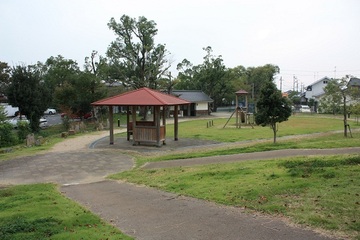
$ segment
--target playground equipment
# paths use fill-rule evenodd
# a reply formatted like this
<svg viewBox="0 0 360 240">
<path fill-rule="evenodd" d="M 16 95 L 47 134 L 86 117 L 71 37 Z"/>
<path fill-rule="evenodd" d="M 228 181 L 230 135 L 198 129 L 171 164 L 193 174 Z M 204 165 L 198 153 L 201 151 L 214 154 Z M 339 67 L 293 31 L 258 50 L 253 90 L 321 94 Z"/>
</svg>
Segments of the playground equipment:
<svg viewBox="0 0 360 240">
<path fill-rule="evenodd" d="M 225 124 L 223 128 L 225 128 L 228 123 L 235 113 L 236 119 L 236 128 L 241 128 L 241 124 L 245 125 L 249 125 L 253 128 L 254 121 L 254 117 L 253 113 L 249 113 L 248 110 L 248 92 L 244 90 L 240 90 L 236 92 L 235 91 L 236 97 L 236 103 L 234 112 L 231 115 Z"/>
</svg>

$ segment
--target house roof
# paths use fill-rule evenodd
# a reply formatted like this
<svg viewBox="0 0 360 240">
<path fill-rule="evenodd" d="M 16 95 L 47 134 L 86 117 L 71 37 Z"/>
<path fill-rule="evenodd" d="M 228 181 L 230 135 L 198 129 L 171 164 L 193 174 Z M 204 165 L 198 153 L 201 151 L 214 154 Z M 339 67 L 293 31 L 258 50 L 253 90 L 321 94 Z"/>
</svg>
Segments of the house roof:
<svg viewBox="0 0 360 240">
<path fill-rule="evenodd" d="M 316 81 L 309 85 L 307 86 L 311 86 L 316 85 L 316 84 L 325 80 L 332 80 L 328 77 L 326 76 Z"/>
<path fill-rule="evenodd" d="M 358 78 L 353 77 L 353 78 L 350 79 L 348 83 L 348 86 L 353 87 L 358 86 L 359 88 L 360 84 L 360 79 Z"/>
<path fill-rule="evenodd" d="M 111 97 L 97 101 L 92 103 L 92 105 L 97 106 L 165 106 L 182 105 L 189 104 L 191 103 L 181 98 L 180 98 L 151 89 L 145 87 L 138 89 L 132 91 L 126 92 L 122 94 Z"/>
<path fill-rule="evenodd" d="M 173 90 L 172 93 L 179 97 L 188 101 L 192 103 L 207 102 L 213 102 L 213 100 L 206 94 L 203 91 L 199 90 Z"/>
</svg>

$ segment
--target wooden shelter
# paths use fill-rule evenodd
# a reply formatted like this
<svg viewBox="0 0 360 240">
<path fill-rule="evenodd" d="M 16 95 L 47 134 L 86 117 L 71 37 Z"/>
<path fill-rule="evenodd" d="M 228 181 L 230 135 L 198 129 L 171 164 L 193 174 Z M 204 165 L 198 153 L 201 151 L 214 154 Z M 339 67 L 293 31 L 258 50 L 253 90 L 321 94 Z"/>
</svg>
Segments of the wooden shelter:
<svg viewBox="0 0 360 240">
<path fill-rule="evenodd" d="M 154 144 L 157 146 L 161 146 L 161 142 L 165 145 L 166 133 L 166 107 L 173 106 L 174 108 L 174 140 L 178 141 L 178 113 L 179 105 L 183 105 L 190 104 L 190 102 L 177 97 L 144 87 L 139 89 L 127 92 L 122 94 L 97 101 L 92 103 L 93 106 L 109 106 L 110 137 L 110 144 L 114 144 L 113 113 L 113 106 L 125 106 L 127 109 L 127 140 L 130 141 L 130 135 L 132 135 L 133 140 L 133 144 L 147 143 Z M 150 121 L 137 120 L 136 112 L 139 107 L 152 107 L 153 119 Z M 129 120 L 131 115 L 131 121 Z"/>
</svg>

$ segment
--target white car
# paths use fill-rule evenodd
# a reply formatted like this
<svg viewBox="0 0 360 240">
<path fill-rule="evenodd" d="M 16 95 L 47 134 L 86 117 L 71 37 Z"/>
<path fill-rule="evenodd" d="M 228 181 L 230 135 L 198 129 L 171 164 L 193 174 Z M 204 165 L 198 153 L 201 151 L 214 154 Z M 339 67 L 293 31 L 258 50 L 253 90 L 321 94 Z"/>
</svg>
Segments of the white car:
<svg viewBox="0 0 360 240">
<path fill-rule="evenodd" d="M 6 120 L 6 122 L 10 123 L 14 128 L 17 128 L 18 124 L 19 121 L 20 123 L 20 121 L 29 123 L 29 120 L 24 116 L 21 117 L 21 120 L 19 116 Z"/>
<path fill-rule="evenodd" d="M 18 122 L 27 122 L 29 125 L 30 121 L 24 116 L 22 116 L 21 120 L 19 116 L 18 116 L 7 120 L 5 121 L 9 123 L 15 128 L 17 128 L 18 124 Z M 40 123 L 39 125 L 41 129 L 43 129 L 49 127 L 47 119 L 45 117 L 41 117 L 40 119 Z"/>
<path fill-rule="evenodd" d="M 52 108 L 48 108 L 45 112 L 44 110 L 44 114 L 51 115 L 56 114 L 56 110 Z"/>
<path fill-rule="evenodd" d="M 310 107 L 306 105 L 301 105 L 300 110 L 300 112 L 305 113 L 310 113 L 311 111 Z"/>
<path fill-rule="evenodd" d="M 43 129 L 49 127 L 47 119 L 45 117 L 41 117 L 43 118 L 40 118 L 40 125 L 39 125 L 41 129 Z"/>
</svg>

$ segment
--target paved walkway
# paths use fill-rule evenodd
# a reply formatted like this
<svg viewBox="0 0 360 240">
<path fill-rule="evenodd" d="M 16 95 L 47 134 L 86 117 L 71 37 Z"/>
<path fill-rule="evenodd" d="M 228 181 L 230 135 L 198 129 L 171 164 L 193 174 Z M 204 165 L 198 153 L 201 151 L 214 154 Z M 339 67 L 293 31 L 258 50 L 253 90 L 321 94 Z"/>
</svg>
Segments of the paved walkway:
<svg viewBox="0 0 360 240">
<path fill-rule="evenodd" d="M 75 151 L 55 153 L 49 153 L 40 155 L 24 157 L 0 162 L 0 185 L 6 185 L 25 184 L 51 182 L 63 185 L 86 183 L 101 181 L 108 175 L 114 173 L 130 169 L 133 167 L 133 161 L 131 157 L 115 151 L 104 151 L 89 150 L 85 151 Z"/>
<path fill-rule="evenodd" d="M 275 239 L 331 239 L 312 231 L 288 225 L 280 218 L 263 216 L 257 213 L 249 213 L 240 208 L 228 207 L 196 199 L 169 193 L 150 188 L 117 181 L 104 180 L 106 175 L 130 169 L 134 166 L 133 160 L 120 149 L 106 149 L 97 148 L 78 151 L 60 152 L 52 152 L 40 155 L 19 158 L 8 161 L 0 162 L 0 185 L 37 183 L 42 182 L 52 182 L 62 185 L 61 190 L 68 197 L 87 207 L 107 221 L 113 224 L 125 233 L 138 239 Z M 201 164 L 242 160 L 257 159 L 268 157 L 280 157 L 292 152 L 288 150 L 262 153 L 246 154 L 164 162 L 147 164 L 147 168 L 155 168 L 179 165 Z M 348 149 L 318 150 L 299 150 L 304 155 L 313 154 L 356 153 L 360 153 L 360 147 Z"/>
<path fill-rule="evenodd" d="M 267 151 L 263 152 L 245 153 L 229 155 L 207 157 L 186 159 L 165 161 L 157 162 L 151 162 L 144 165 L 143 168 L 147 169 L 166 168 L 176 167 L 183 166 L 188 166 L 209 164 L 224 163 L 241 161 L 252 160 L 263 160 L 281 158 L 300 156 L 328 155 L 347 154 L 360 154 L 360 147 L 354 147 L 350 148 L 330 149 L 290 149 Z"/>
</svg>

